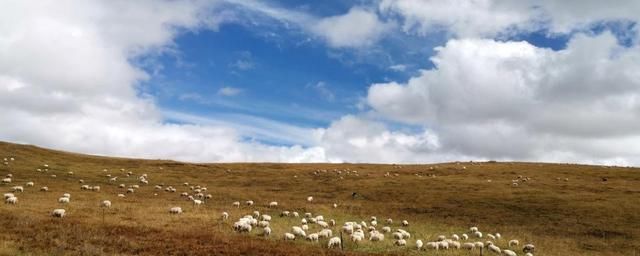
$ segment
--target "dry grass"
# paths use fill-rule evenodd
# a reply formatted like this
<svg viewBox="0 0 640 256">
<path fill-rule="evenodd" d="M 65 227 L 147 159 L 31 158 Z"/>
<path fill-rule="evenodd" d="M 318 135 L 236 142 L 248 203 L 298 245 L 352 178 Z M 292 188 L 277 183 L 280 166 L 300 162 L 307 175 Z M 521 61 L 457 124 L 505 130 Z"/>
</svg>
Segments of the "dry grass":
<svg viewBox="0 0 640 256">
<path fill-rule="evenodd" d="M 11 186 L 34 181 L 36 186 L 18 194 L 19 205 L 0 205 L 0 255 L 272 255 L 419 254 L 413 249 L 414 239 L 433 240 L 437 235 L 467 232 L 468 226 L 478 226 L 485 232 L 500 232 L 505 238 L 496 244 L 506 248 L 506 240 L 513 238 L 536 244 L 537 255 L 640 255 L 640 171 L 630 168 L 606 168 L 598 166 L 524 163 L 437 164 L 436 170 L 429 170 L 430 165 L 403 165 L 401 169 L 388 165 L 348 164 L 196 164 L 163 161 L 111 158 L 81 155 L 0 142 L 0 158 L 14 156 L 16 160 L 0 167 L 0 175 L 14 174 L 14 182 L 10 185 L 1 185 L 0 189 L 7 192 Z M 379 244 L 364 243 L 360 245 L 346 243 L 344 252 L 326 249 L 326 240 L 316 245 L 303 241 L 281 242 L 282 233 L 299 224 L 299 219 L 276 217 L 281 210 L 318 213 L 341 223 L 350 220 L 366 220 L 373 214 L 381 221 L 389 217 L 396 220 L 392 228 L 397 228 L 400 220 L 409 219 L 412 237 L 407 248 L 393 248 L 391 236 Z M 230 226 L 237 218 L 254 210 L 273 215 L 273 236 L 267 240 L 258 236 L 259 230 L 247 235 L 233 234 Z M 214 198 L 197 209 L 178 195 L 187 190 L 183 182 L 206 186 Z M 119 183 L 136 184 L 136 176 L 148 173 L 150 184 L 123 198 L 115 197 L 126 190 L 117 187 Z M 340 175 L 330 172 L 316 176 L 311 173 L 317 169 L 343 169 L 358 170 L 359 175 Z M 49 212 L 55 208 L 67 208 L 68 216 L 62 220 L 49 218 Z M 101 192 L 80 191 L 79 179 L 85 179 L 85 184 L 102 186 Z M 155 191 L 153 185 L 161 183 L 179 188 L 177 193 Z M 256 200 L 256 207 L 231 208 L 231 202 L 249 200 Z M 531 181 L 514 188 L 509 185 L 517 175 L 532 177 Z M 178 217 L 167 214 L 170 206 L 180 206 L 187 211 Z M 59 205 L 56 199 L 66 192 L 71 193 L 71 204 Z M 106 199 L 113 201 L 113 207 L 103 213 L 99 206 L 100 201 Z M 479 255 L 460 251 L 429 252 L 442 255 Z M 231 213 L 230 221 L 222 222 L 219 217 L 222 210 Z M 120 177 L 117 183 L 108 183 L 107 173 Z M 279 207 L 273 210 L 266 207 L 269 201 L 279 201 Z M 35 172 L 46 162 L 50 167 L 47 173 Z M 125 177 L 120 168 L 135 172 L 132 177 Z M 383 177 L 387 171 L 400 174 L 396 177 Z M 49 186 L 50 192 L 38 192 L 40 186 Z M 316 199 L 310 204 L 304 200 L 310 194 Z M 355 199 L 350 196 L 354 191 L 363 196 Z M 334 202 L 340 205 L 336 210 L 331 207 Z M 602 177 L 608 177 L 608 182 L 601 182 Z"/>
</svg>

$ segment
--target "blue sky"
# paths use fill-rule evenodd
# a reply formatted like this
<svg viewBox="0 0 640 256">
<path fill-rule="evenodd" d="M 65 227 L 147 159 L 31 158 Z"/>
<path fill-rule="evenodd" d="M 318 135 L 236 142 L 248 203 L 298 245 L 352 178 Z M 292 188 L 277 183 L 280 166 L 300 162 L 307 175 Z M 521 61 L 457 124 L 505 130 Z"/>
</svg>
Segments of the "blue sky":
<svg viewBox="0 0 640 256">
<path fill-rule="evenodd" d="M 3 7 L 1 23 L 15 25 L 0 28 L 0 34 L 13 40 L 0 40 L 0 105 L 11 110 L 6 118 L 19 125 L 0 128 L 0 139 L 96 154 L 201 161 L 353 162 L 431 162 L 486 159 L 621 164 L 639 164 L 640 149 L 632 142 L 640 142 L 640 78 L 636 75 L 640 61 L 638 27 L 640 4 L 630 0 L 613 5 L 598 1 L 448 1 L 377 0 L 341 1 L 210 0 L 206 1 L 74 2 L 67 4 L 43 3 L 47 9 L 23 3 Z"/>
</svg>

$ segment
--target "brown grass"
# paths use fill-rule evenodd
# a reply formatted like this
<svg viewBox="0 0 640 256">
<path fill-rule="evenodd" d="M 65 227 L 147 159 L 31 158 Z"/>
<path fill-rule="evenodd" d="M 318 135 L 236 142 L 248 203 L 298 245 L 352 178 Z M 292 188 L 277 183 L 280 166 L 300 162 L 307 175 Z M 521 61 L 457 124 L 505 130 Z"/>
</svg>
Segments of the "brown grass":
<svg viewBox="0 0 640 256">
<path fill-rule="evenodd" d="M 112 158 L 82 155 L 8 143 L 0 143 L 0 158 L 13 156 L 17 160 L 0 166 L 0 175 L 14 174 L 14 182 L 10 185 L 1 185 L 0 189 L 7 192 L 11 186 L 34 181 L 36 186 L 18 194 L 19 205 L 0 205 L 0 255 L 276 255 L 419 254 L 413 249 L 414 239 L 432 240 L 439 234 L 465 233 L 469 226 L 478 226 L 486 233 L 500 232 L 505 238 L 496 243 L 501 247 L 506 247 L 506 241 L 513 238 L 536 244 L 537 255 L 640 255 L 640 171 L 632 168 L 606 168 L 599 166 L 527 163 L 449 163 L 433 165 L 402 165 L 401 169 L 390 165 L 353 164 L 193 164 L 170 161 Z M 319 213 L 340 223 L 350 220 L 366 220 L 373 214 L 381 220 L 391 217 L 396 221 L 392 227 L 397 229 L 400 219 L 409 219 L 412 237 L 407 248 L 393 248 L 390 235 L 381 243 L 346 244 L 344 252 L 326 249 L 326 240 L 316 245 L 305 241 L 283 242 L 281 237 L 291 226 L 299 224 L 299 219 L 276 217 L 281 210 Z M 234 220 L 254 210 L 273 215 L 273 235 L 269 240 L 257 236 L 260 230 L 248 235 L 233 234 L 230 225 Z M 182 182 L 206 186 L 213 197 L 204 207 L 196 208 L 179 196 L 179 192 L 190 191 Z M 136 184 L 136 176 L 148 173 L 150 184 L 123 199 L 115 196 L 125 191 L 116 186 L 121 183 Z M 339 175 L 330 171 L 315 177 L 312 172 L 317 169 L 343 169 L 358 170 L 359 175 Z M 62 220 L 49 218 L 49 212 L 55 208 L 67 208 L 68 216 Z M 79 179 L 85 179 L 85 184 L 102 186 L 101 192 L 80 191 Z M 232 201 L 256 200 L 256 207 L 231 208 Z M 532 177 L 531 181 L 514 188 L 509 183 L 518 175 Z M 155 191 L 152 186 L 160 183 L 178 188 L 178 193 Z M 104 222 L 99 202 L 106 199 L 113 201 L 113 207 L 105 212 Z M 170 216 L 167 212 L 170 206 L 181 206 L 186 212 L 179 216 Z M 59 205 L 56 199 L 66 192 L 71 193 L 71 204 Z M 458 251 L 446 251 L 435 255 L 479 255 Z M 222 210 L 231 213 L 231 219 L 223 223 L 219 217 Z M 34 171 L 47 162 L 51 168 L 47 173 Z M 107 173 L 120 177 L 117 183 L 108 183 Z M 279 201 L 279 207 L 273 210 L 266 207 L 269 201 Z M 125 177 L 120 168 L 135 172 L 132 177 Z M 383 177 L 384 172 L 398 173 L 399 177 Z M 38 192 L 40 186 L 49 186 L 50 192 Z M 316 199 L 310 204 L 304 200 L 310 194 Z M 363 197 L 352 199 L 351 193 L 356 192 Z M 340 205 L 336 210 L 331 207 L 334 202 Z"/>
</svg>

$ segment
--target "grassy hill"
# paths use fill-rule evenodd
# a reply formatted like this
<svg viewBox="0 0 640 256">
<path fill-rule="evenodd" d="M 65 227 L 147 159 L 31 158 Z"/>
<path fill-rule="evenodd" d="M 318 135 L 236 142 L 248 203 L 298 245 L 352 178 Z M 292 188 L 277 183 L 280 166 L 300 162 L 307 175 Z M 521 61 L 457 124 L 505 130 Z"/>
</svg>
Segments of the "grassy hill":
<svg viewBox="0 0 640 256">
<path fill-rule="evenodd" d="M 10 193 L 11 187 L 32 181 L 36 184 L 15 195 L 20 199 L 17 205 L 1 204 L 0 210 L 0 255 L 317 255 L 384 254 L 411 255 L 426 254 L 415 250 L 415 239 L 432 242 L 437 236 L 467 233 L 470 226 L 477 226 L 484 234 L 500 232 L 503 237 L 495 243 L 505 249 L 509 239 L 536 244 L 536 255 L 640 255 L 640 172 L 634 168 L 532 163 L 446 163 L 427 165 L 322 164 L 276 164 L 272 163 L 196 164 L 159 160 L 145 160 L 91 156 L 45 149 L 37 147 L 0 142 L 0 159 L 7 158 L 8 165 L 0 164 L 0 177 L 13 173 L 12 183 L 0 185 L 0 190 Z M 295 225 L 300 225 L 300 218 L 277 216 L 284 210 L 320 214 L 339 223 L 333 228 L 335 236 L 345 221 L 368 221 L 371 216 L 377 216 L 381 227 L 387 217 L 394 220 L 391 229 L 400 228 L 400 221 L 406 218 L 411 224 L 405 229 L 412 234 L 407 247 L 394 247 L 392 235 L 387 233 L 383 242 L 354 244 L 346 241 L 344 251 L 326 248 L 326 239 L 314 244 L 303 240 L 283 241 L 282 235 Z M 230 226 L 240 217 L 255 210 L 271 215 L 273 234 L 268 238 L 260 237 L 261 229 L 257 228 L 249 234 L 235 234 Z M 182 192 L 193 193 L 185 183 L 207 187 L 212 198 L 198 208 L 179 194 Z M 429 255 L 479 255 L 479 251 L 450 250 L 446 251 L 427 251 Z M 54 219 L 49 214 L 54 208 L 65 208 L 68 214 L 64 219 Z M 126 192 L 119 184 L 142 186 L 120 199 L 117 194 Z M 232 207 L 233 201 L 255 200 L 255 206 Z M 186 212 L 180 215 L 169 215 L 168 208 L 180 205 Z M 178 188 L 176 194 L 153 188 L 158 184 Z M 71 193 L 71 202 L 64 205 L 56 201 L 64 193 Z M 106 211 L 99 207 L 101 200 L 112 200 L 113 206 Z M 82 184 L 101 187 L 100 192 L 80 190 Z M 531 178 L 515 187 L 511 182 L 519 176 Z M 139 184 L 138 177 L 144 173 L 148 175 L 149 185 Z M 230 213 L 230 218 L 224 221 L 219 217 L 224 210 Z M 279 203 L 278 208 L 268 208 L 267 204 L 273 200 Z M 107 175 L 118 176 L 117 182 L 110 182 Z M 38 191 L 41 186 L 48 186 L 49 192 Z M 307 196 L 314 196 L 313 203 L 306 202 Z M 310 230 L 319 230 L 317 226 L 310 225 Z M 487 237 L 471 241 L 488 241 Z"/>
</svg>

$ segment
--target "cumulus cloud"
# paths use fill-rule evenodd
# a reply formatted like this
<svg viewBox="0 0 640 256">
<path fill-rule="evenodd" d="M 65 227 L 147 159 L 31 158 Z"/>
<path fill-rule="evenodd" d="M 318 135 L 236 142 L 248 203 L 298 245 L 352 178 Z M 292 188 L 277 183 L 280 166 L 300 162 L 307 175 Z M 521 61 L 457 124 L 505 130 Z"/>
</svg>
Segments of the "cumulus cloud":
<svg viewBox="0 0 640 256">
<path fill-rule="evenodd" d="M 557 159 L 558 155 L 565 155 L 570 158 L 606 162 L 623 159 L 628 163 L 638 163 L 640 151 L 637 147 L 624 148 L 631 141 L 638 142 L 640 123 L 637 118 L 640 113 L 640 75 L 636 72 L 640 67 L 640 48 L 636 46 L 629 48 L 618 45 L 614 36 L 610 32 L 595 36 L 578 35 L 571 39 L 566 50 L 556 51 L 536 47 L 526 42 L 502 42 L 486 39 L 469 39 L 451 40 L 445 46 L 436 48 L 437 54 L 431 59 L 435 65 L 435 69 L 423 70 L 420 75 L 412 78 L 406 83 L 395 82 L 371 85 L 366 101 L 377 112 L 391 120 L 430 127 L 439 136 L 443 151 L 484 158 L 539 159 Z"/>
<path fill-rule="evenodd" d="M 225 87 L 220 88 L 217 93 L 218 95 L 223 96 L 235 96 L 241 93 L 242 93 L 243 90 L 239 88 L 229 86 L 225 86 Z"/>
<path fill-rule="evenodd" d="M 367 46 L 374 43 L 386 32 L 394 26 L 381 21 L 376 13 L 359 7 L 353 7 L 348 13 L 341 15 L 323 18 L 311 25 L 311 31 L 317 35 L 323 37 L 332 47 L 354 47 Z"/>
<path fill-rule="evenodd" d="M 201 161 L 324 161 L 323 149 L 298 146 L 273 146 L 247 139 L 232 125 L 164 123 L 163 112 L 157 108 L 153 98 L 138 94 L 135 87 L 150 76 L 130 61 L 137 57 L 161 52 L 172 46 L 174 37 L 184 30 L 195 30 L 214 25 L 205 12 L 216 2 L 205 1 L 40 1 L 36 4 L 25 1 L 12 1 L 4 4 L 0 12 L 0 108 L 4 110 L 0 118 L 0 139 L 94 154 Z M 238 94 L 236 88 L 226 88 L 222 92 L 227 95 Z"/>
</svg>

